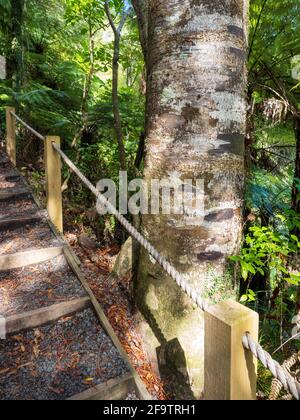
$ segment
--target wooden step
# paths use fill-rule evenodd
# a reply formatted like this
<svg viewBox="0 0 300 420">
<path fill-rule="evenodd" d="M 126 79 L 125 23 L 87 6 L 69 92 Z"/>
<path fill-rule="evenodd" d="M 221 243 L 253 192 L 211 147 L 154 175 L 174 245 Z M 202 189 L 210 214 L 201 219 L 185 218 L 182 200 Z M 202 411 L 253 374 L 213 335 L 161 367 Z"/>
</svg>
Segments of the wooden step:
<svg viewBox="0 0 300 420">
<path fill-rule="evenodd" d="M 70 315 L 85 309 L 91 305 L 90 297 L 84 297 L 76 300 L 64 302 L 47 307 L 23 313 L 6 318 L 6 335 L 14 334 L 19 331 L 27 329 L 36 328 L 47 323 L 56 321 L 62 317 Z"/>
<path fill-rule="evenodd" d="M 19 190 L 21 191 L 9 192 L 0 192 L 0 202 L 5 202 L 14 201 L 19 199 L 28 198 L 32 195 L 31 194 L 28 190 Z"/>
<path fill-rule="evenodd" d="M 63 247 L 50 247 L 52 248 L 33 249 L 33 250 L 0 256 L 0 272 L 7 271 L 20 268 L 45 262 L 61 255 L 64 253 Z"/>
<path fill-rule="evenodd" d="M 0 159 L 0 165 L 5 165 L 9 163 L 10 163 L 9 159 L 5 158 L 1 158 L 3 159 Z"/>
<path fill-rule="evenodd" d="M 14 229 L 25 225 L 31 225 L 42 220 L 43 217 L 47 217 L 47 212 L 40 212 L 30 215 L 16 217 L 9 219 L 0 219 L 0 230 L 2 230 L 8 228 Z"/>
<path fill-rule="evenodd" d="M 15 182 L 20 180 L 21 179 L 20 175 L 16 174 L 13 174 L 5 176 L 5 180 L 8 182 Z"/>
<path fill-rule="evenodd" d="M 75 400 L 79 401 L 86 400 L 120 400 L 125 399 L 127 395 L 131 392 L 135 391 L 135 383 L 131 374 L 130 373 L 110 380 L 103 384 L 98 385 L 94 387 L 72 397 L 67 400 Z"/>
</svg>

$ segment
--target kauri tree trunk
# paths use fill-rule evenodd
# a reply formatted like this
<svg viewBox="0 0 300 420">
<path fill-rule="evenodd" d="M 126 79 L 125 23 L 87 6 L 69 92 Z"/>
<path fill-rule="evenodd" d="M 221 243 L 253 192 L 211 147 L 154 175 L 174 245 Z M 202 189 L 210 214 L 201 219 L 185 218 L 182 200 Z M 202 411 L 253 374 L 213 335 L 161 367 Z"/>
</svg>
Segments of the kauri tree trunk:
<svg viewBox="0 0 300 420">
<path fill-rule="evenodd" d="M 180 179 L 203 179 L 205 187 L 205 216 L 202 223 L 196 223 L 193 217 L 189 218 L 184 215 L 147 215 L 142 218 L 143 233 L 201 295 L 211 296 L 214 301 L 234 295 L 234 281 L 227 272 L 228 257 L 239 251 L 242 229 L 244 178 L 244 149 L 246 122 L 246 69 L 247 47 L 247 0 L 147 0 L 133 3 L 147 4 L 148 22 L 142 27 L 147 29 L 147 50 L 148 84 L 145 169 L 144 176 L 146 183 L 150 185 L 151 180 L 176 177 L 180 174 Z M 194 397 L 199 398 L 203 389 L 203 315 L 176 285 L 146 253 L 141 252 L 136 291 L 137 302 L 149 325 L 143 332 L 149 349 L 162 355 L 162 361 L 176 368 L 188 382 Z"/>
</svg>

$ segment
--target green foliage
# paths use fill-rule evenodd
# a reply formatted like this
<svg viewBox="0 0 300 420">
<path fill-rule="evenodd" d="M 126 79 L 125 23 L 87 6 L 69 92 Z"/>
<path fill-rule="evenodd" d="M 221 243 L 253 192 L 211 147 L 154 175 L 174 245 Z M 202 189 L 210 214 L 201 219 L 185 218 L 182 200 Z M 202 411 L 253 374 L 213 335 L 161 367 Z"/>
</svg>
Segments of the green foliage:
<svg viewBox="0 0 300 420">
<path fill-rule="evenodd" d="M 96 0 L 71 0 L 44 2 L 33 0 L 27 3 L 24 31 L 26 40 L 24 45 L 26 60 L 26 80 L 20 92 L 11 87 L 10 80 L 0 83 L 0 109 L 9 104 L 18 105 L 18 112 L 41 133 L 62 136 L 64 149 L 74 157 L 70 146 L 75 135 L 82 126 L 83 116 L 82 112 L 84 91 L 90 67 L 90 35 L 94 40 L 94 71 L 86 107 L 88 124 L 80 139 L 80 164 L 94 180 L 101 176 L 109 176 L 116 177 L 116 172 L 118 157 L 115 137 L 111 95 L 112 36 L 104 9 L 104 2 Z M 136 20 L 129 19 L 124 31 L 124 38 L 121 43 L 120 62 L 121 66 L 120 79 L 120 91 L 121 109 L 128 163 L 131 168 L 144 122 L 144 98 L 140 93 L 139 87 L 143 66 L 143 59 L 140 45 Z M 117 15 L 124 6 L 124 2 L 115 0 L 111 2 L 112 14 Z M 11 2 L 2 0 L 0 4 L 1 10 Z M 0 39 L 8 40 L 9 36 L 1 31 Z M 0 53 L 5 54 L 4 41 L 2 52 L 0 43 Z M 27 132 L 23 132 L 24 139 L 26 143 Z M 7 6 L 8 19 L 10 11 Z M 4 13 L 0 19 L 5 20 Z"/>
<path fill-rule="evenodd" d="M 282 278 L 291 284 L 296 285 L 300 284 L 300 273 L 294 274 L 289 273 L 287 267 L 288 257 L 292 254 L 300 250 L 300 240 L 294 235 L 290 235 L 288 228 L 296 225 L 300 227 L 300 217 L 295 215 L 290 218 L 279 215 L 278 218 L 282 224 L 278 223 L 277 227 L 270 226 L 266 227 L 262 226 L 256 226 L 250 227 L 249 232 L 246 236 L 244 245 L 239 256 L 232 257 L 232 260 L 240 263 L 242 276 L 245 281 L 249 280 L 258 273 L 264 276 L 269 276 L 269 280 L 274 288 Z"/>
</svg>

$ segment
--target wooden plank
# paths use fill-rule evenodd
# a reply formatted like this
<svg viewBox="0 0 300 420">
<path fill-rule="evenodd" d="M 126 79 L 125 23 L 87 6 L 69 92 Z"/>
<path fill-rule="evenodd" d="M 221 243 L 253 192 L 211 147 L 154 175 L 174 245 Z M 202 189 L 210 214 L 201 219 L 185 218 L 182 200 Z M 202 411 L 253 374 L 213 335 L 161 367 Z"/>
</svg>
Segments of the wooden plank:
<svg viewBox="0 0 300 420">
<path fill-rule="evenodd" d="M 42 221 L 43 214 L 39 211 L 38 213 L 26 216 L 21 216 L 16 218 L 8 219 L 0 219 L 0 229 L 11 228 L 17 228 L 21 226 L 34 224 L 34 223 Z"/>
<path fill-rule="evenodd" d="M 5 176 L 5 180 L 8 182 L 16 182 L 20 180 L 20 175 L 16 174 L 9 174 Z"/>
<path fill-rule="evenodd" d="M 21 191 L 9 192 L 0 192 L 0 202 L 9 201 L 14 201 L 16 200 L 30 197 L 30 192 L 27 190 L 19 190 Z"/>
<path fill-rule="evenodd" d="M 204 396 L 205 400 L 256 400 L 257 362 L 252 353 L 244 349 L 242 342 L 242 337 L 246 332 L 250 332 L 253 338 L 258 341 L 258 333 L 259 317 L 257 313 L 238 303 L 232 300 L 229 300 L 209 308 L 205 315 L 205 377 Z"/>
<path fill-rule="evenodd" d="M 56 321 L 61 318 L 75 313 L 81 311 L 85 309 L 91 305 L 91 300 L 87 297 L 86 297 L 75 300 L 61 303 L 17 315 L 11 316 L 6 319 L 6 334 L 13 334 L 22 330 L 36 328 L 47 323 Z"/>
<path fill-rule="evenodd" d="M 15 112 L 15 108 L 10 107 L 6 107 L 6 121 L 7 131 L 6 144 L 6 148 L 7 154 L 11 162 L 15 167 L 16 165 L 16 123 L 15 119 L 11 114 L 11 112 Z"/>
<path fill-rule="evenodd" d="M 121 355 L 123 359 L 127 365 L 133 377 L 140 397 L 144 400 L 152 400 L 153 398 L 146 389 L 141 379 L 131 364 L 129 358 L 112 327 L 110 323 L 93 293 L 87 282 L 76 263 L 74 258 L 73 253 L 68 247 L 64 247 L 64 253 L 67 260 L 74 273 L 80 281 L 83 287 L 89 296 L 96 313 L 102 326 L 110 338 Z"/>
<path fill-rule="evenodd" d="M 61 159 L 59 155 L 53 148 L 52 143 L 55 143 L 60 146 L 60 138 L 52 136 L 47 136 L 45 140 L 45 154 L 46 176 L 47 207 L 48 213 L 51 220 L 56 227 L 60 232 L 63 232 L 63 220 L 62 197 L 61 170 Z"/>
<path fill-rule="evenodd" d="M 6 164 L 10 163 L 9 159 L 3 158 L 5 159 L 0 159 L 0 165 L 8 165 Z"/>
<path fill-rule="evenodd" d="M 52 248 L 35 249 L 27 251 L 11 254 L 7 254 L 0 257 L 0 272 L 11 270 L 41 263 L 50 260 L 63 254 L 63 247 L 50 247 Z"/>
<path fill-rule="evenodd" d="M 127 395 L 131 392 L 135 390 L 135 384 L 133 378 L 131 374 L 126 374 L 126 375 L 116 378 L 110 380 L 105 383 L 96 386 L 87 390 L 68 399 L 69 400 L 74 400 L 78 401 L 87 400 L 120 400 L 125 399 Z"/>
</svg>

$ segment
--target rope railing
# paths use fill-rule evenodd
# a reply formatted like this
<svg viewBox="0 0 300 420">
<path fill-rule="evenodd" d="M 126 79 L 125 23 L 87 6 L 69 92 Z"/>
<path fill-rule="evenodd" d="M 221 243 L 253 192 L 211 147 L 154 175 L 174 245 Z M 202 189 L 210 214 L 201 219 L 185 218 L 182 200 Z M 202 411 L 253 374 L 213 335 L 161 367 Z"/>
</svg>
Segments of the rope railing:
<svg viewBox="0 0 300 420">
<path fill-rule="evenodd" d="M 118 211 L 81 172 L 67 156 L 61 150 L 59 146 L 53 143 L 53 148 L 57 151 L 68 166 L 81 180 L 92 193 L 96 196 L 97 200 L 108 209 L 110 213 L 114 215 L 134 239 L 138 241 L 161 266 L 179 286 L 193 301 L 201 310 L 206 311 L 210 304 L 205 300 L 198 296 L 196 292 L 191 288 L 180 274 L 150 243 L 147 239 L 142 236 Z M 251 352 L 266 368 L 270 370 L 274 377 L 280 380 L 284 388 L 293 395 L 295 399 L 300 400 L 300 384 L 277 362 L 258 344 L 252 339 L 251 335 L 247 333 L 243 338 L 243 347 Z"/>
<path fill-rule="evenodd" d="M 45 137 L 39 133 L 25 122 L 15 113 L 12 111 L 10 111 L 11 115 L 21 124 L 29 131 L 33 134 L 38 138 L 43 141 L 45 140 Z"/>
<path fill-rule="evenodd" d="M 292 377 L 290 373 L 276 361 L 272 357 L 269 353 L 264 350 L 259 344 L 254 341 L 249 333 L 246 333 L 243 337 L 243 344 L 244 348 L 250 351 L 263 365 L 266 368 L 271 372 L 273 376 L 281 382 L 285 390 L 291 394 L 296 400 L 300 400 L 300 383 L 296 379 Z"/>
<path fill-rule="evenodd" d="M 81 180 L 86 186 L 96 197 L 99 202 L 108 209 L 110 213 L 116 217 L 116 218 L 136 241 L 140 243 L 149 253 L 153 257 L 178 285 L 192 300 L 201 310 L 205 311 L 209 306 L 208 302 L 200 297 L 190 286 L 181 275 L 155 248 L 147 239 L 143 237 L 133 225 L 129 223 L 127 219 L 118 212 L 118 211 L 100 192 L 82 173 L 57 145 L 53 143 L 53 148 L 57 151 L 68 166 Z"/>
<path fill-rule="evenodd" d="M 109 212 L 113 215 L 136 241 L 148 251 L 148 252 L 159 264 L 177 284 L 203 312 L 207 311 L 210 306 L 209 302 L 198 295 L 196 291 L 189 285 L 181 274 L 159 252 L 124 216 L 119 213 L 119 212 L 107 199 L 85 176 L 67 156 L 61 149 L 59 145 L 53 142 L 52 147 L 61 157 L 67 165 L 78 177 L 83 183 L 97 198 L 97 202 L 106 207 Z M 243 347 L 250 352 L 271 372 L 273 376 L 281 382 L 286 391 L 290 393 L 296 400 L 300 400 L 300 384 L 288 371 L 272 358 L 270 354 L 263 349 L 259 344 L 255 342 L 249 333 L 245 333 L 242 340 Z M 46 138 L 32 128 L 13 112 L 10 112 L 12 116 L 37 137 L 42 140 Z"/>
</svg>

